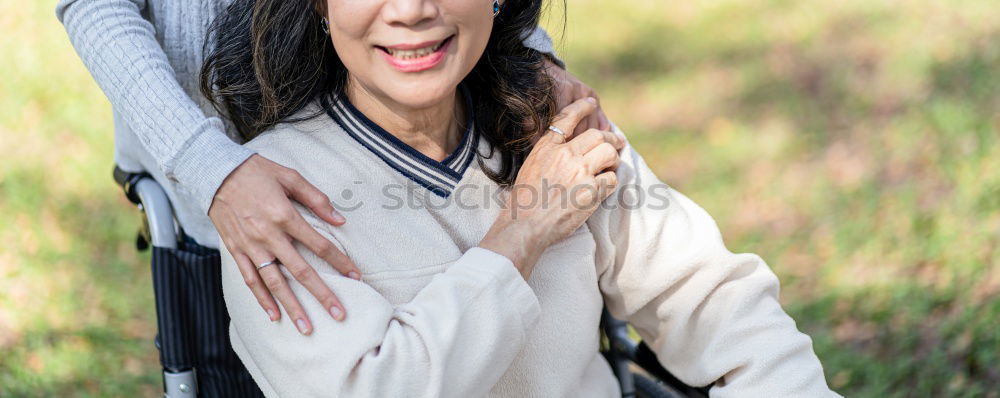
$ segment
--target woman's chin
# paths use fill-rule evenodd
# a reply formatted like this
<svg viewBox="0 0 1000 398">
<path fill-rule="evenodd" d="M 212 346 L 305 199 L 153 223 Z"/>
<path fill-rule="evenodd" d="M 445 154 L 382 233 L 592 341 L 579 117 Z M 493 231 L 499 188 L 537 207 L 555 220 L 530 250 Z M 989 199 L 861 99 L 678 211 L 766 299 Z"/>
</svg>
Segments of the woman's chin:
<svg viewBox="0 0 1000 398">
<path fill-rule="evenodd" d="M 422 84 L 418 84 L 393 84 L 384 91 L 393 101 L 397 103 L 413 109 L 423 109 L 435 106 L 444 101 L 453 99 L 458 85 Z"/>
</svg>

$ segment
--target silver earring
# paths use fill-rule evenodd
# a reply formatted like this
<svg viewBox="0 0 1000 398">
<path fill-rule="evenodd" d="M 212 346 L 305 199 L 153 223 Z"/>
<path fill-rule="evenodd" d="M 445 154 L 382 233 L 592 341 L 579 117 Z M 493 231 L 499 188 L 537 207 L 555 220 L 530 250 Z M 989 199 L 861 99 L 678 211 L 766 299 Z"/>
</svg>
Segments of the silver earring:
<svg viewBox="0 0 1000 398">
<path fill-rule="evenodd" d="M 492 8 L 493 12 L 493 17 L 495 17 L 499 14 L 500 10 L 500 5 L 499 0 L 493 0 Z"/>
<path fill-rule="evenodd" d="M 329 26 L 329 22 L 327 18 L 323 17 L 321 22 L 321 26 L 324 33 L 328 35 L 330 34 Z"/>
</svg>

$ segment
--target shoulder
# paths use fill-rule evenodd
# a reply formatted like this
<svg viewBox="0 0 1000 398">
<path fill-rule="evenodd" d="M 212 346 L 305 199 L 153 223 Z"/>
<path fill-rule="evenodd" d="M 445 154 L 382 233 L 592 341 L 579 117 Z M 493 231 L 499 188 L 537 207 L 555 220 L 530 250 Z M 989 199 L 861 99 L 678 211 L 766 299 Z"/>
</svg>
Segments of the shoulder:
<svg viewBox="0 0 1000 398">
<path fill-rule="evenodd" d="M 349 154 L 350 143 L 345 141 L 346 134 L 337 122 L 331 119 L 318 103 L 312 103 L 300 111 L 262 133 L 243 145 L 264 157 L 290 168 L 303 172 L 320 165 L 326 165 L 341 160 Z"/>
<path fill-rule="evenodd" d="M 349 140 L 348 134 L 334 121 L 328 116 L 318 104 L 311 104 L 283 122 L 272 127 L 244 145 L 266 159 L 299 172 L 314 184 L 321 183 L 337 184 L 339 180 L 350 178 L 358 170 L 354 164 L 359 163 L 359 156 L 355 146 Z"/>
<path fill-rule="evenodd" d="M 338 125 L 327 117 L 321 106 L 317 103 L 311 103 L 304 108 L 285 120 L 275 125 L 244 144 L 248 148 L 260 152 L 272 151 L 277 147 L 287 150 L 306 145 L 310 141 L 321 139 L 324 132 L 328 132 L 332 129 L 339 129 Z"/>
</svg>

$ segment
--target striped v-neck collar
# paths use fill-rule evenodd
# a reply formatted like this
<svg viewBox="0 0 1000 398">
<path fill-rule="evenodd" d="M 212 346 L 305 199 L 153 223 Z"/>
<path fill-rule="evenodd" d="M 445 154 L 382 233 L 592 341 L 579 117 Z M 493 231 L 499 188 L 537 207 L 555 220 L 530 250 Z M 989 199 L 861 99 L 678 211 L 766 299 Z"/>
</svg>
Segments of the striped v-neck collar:
<svg viewBox="0 0 1000 398">
<path fill-rule="evenodd" d="M 329 116 L 337 123 L 356 141 L 398 172 L 432 192 L 442 197 L 448 197 L 454 189 L 475 157 L 478 144 L 478 137 L 473 128 L 471 96 L 463 89 L 459 89 L 465 102 L 468 116 L 466 121 L 462 139 L 458 147 L 442 161 L 437 161 L 428 157 L 397 138 L 372 121 L 351 104 L 345 95 L 336 95 L 332 97 L 332 104 L 324 99 L 323 107 Z"/>
</svg>

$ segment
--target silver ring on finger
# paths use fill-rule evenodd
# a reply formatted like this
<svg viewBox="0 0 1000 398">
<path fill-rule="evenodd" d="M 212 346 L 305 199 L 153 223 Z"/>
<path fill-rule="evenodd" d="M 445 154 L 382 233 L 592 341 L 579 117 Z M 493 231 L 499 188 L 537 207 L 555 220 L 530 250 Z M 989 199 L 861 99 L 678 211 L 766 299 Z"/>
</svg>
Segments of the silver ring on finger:
<svg viewBox="0 0 1000 398">
<path fill-rule="evenodd" d="M 257 270 L 260 270 L 268 266 L 274 265 L 279 263 L 277 259 L 276 259 L 257 265 Z"/>
<path fill-rule="evenodd" d="M 563 137 L 565 137 L 565 133 L 560 129 L 557 127 L 553 125 L 548 126 L 548 130 L 552 131 L 558 134 Z"/>
</svg>

